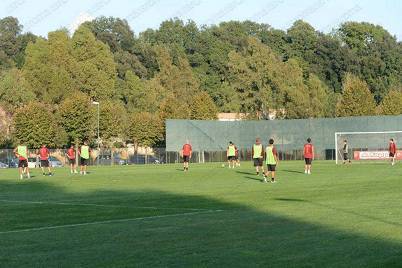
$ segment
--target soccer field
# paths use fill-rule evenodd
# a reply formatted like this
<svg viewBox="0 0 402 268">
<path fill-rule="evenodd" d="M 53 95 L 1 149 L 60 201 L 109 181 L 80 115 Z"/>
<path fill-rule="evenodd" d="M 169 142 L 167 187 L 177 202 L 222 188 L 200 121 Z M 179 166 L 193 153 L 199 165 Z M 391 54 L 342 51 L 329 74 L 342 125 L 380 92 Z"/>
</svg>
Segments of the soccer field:
<svg viewBox="0 0 402 268">
<path fill-rule="evenodd" d="M 241 168 L 235 169 L 222 168 L 219 163 L 192 165 L 188 173 L 183 172 L 180 165 L 92 167 L 88 176 L 70 175 L 68 169 L 57 169 L 54 177 L 43 177 L 38 169 L 31 173 L 35 176 L 29 180 L 19 181 L 16 169 L 0 170 L 0 267 L 255 267 L 402 267 L 402 166 L 381 164 L 336 165 L 332 162 L 314 162 L 312 175 L 304 175 L 302 161 L 280 162 L 276 184 L 260 182 L 261 177 L 257 177 L 251 164 L 243 163 Z"/>
</svg>

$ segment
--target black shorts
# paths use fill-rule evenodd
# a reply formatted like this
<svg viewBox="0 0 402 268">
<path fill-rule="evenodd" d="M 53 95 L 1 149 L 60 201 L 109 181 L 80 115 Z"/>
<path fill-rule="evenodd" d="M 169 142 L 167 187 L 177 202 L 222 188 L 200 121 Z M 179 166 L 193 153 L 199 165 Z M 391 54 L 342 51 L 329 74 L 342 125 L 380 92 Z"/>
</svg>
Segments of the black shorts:
<svg viewBox="0 0 402 268">
<path fill-rule="evenodd" d="M 49 160 L 40 160 L 41 167 L 49 167 Z"/>
<path fill-rule="evenodd" d="M 259 166 L 257 167 L 263 166 L 263 159 L 261 158 L 253 158 L 254 166 L 255 167 L 256 167 Z"/>
<path fill-rule="evenodd" d="M 183 162 L 189 162 L 190 158 L 190 156 L 183 156 Z"/>
<path fill-rule="evenodd" d="M 391 158 L 395 157 L 395 154 L 391 152 L 389 153 L 389 157 L 393 157 Z"/>
<path fill-rule="evenodd" d="M 231 161 L 237 160 L 236 159 L 236 157 L 234 156 L 228 156 L 228 160 Z"/>
<path fill-rule="evenodd" d="M 18 168 L 19 167 L 25 168 L 28 167 L 28 161 L 26 160 L 19 160 L 18 164 Z"/>
<path fill-rule="evenodd" d="M 80 165 L 83 166 L 87 166 L 89 161 L 89 159 L 86 159 L 81 157 L 80 160 Z"/>
<path fill-rule="evenodd" d="M 311 165 L 312 163 L 312 158 L 305 158 L 305 164 L 307 165 Z"/>
<path fill-rule="evenodd" d="M 267 170 L 270 171 L 275 171 L 276 169 L 276 163 L 275 165 L 267 164 Z"/>
<path fill-rule="evenodd" d="M 343 155 L 343 159 L 346 160 L 348 160 L 348 153 L 344 153 Z"/>
<path fill-rule="evenodd" d="M 69 164 L 72 165 L 70 164 L 75 164 L 76 160 L 75 162 L 75 159 L 70 159 L 69 157 Z"/>
</svg>

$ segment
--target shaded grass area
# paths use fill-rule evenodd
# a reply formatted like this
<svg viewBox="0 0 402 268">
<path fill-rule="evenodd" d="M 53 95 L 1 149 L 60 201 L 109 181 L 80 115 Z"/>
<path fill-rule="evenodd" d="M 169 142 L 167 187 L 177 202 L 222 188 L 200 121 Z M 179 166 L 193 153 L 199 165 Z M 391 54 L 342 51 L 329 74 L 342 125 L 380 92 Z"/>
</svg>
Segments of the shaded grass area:
<svg viewBox="0 0 402 268">
<path fill-rule="evenodd" d="M 262 184 L 248 163 L 238 169 L 230 170 L 217 164 L 193 165 L 188 173 L 181 172 L 178 165 L 114 167 L 93 168 L 91 174 L 86 176 L 70 175 L 66 169 L 57 170 L 54 177 L 41 177 L 38 170 L 34 180 L 18 181 L 16 170 L 0 170 L 0 262 L 2 267 L 249 267 L 402 267 L 402 166 L 374 165 L 336 166 L 331 162 L 315 162 L 312 176 L 303 175 L 303 162 L 282 162 L 279 167 L 277 184 Z"/>
</svg>

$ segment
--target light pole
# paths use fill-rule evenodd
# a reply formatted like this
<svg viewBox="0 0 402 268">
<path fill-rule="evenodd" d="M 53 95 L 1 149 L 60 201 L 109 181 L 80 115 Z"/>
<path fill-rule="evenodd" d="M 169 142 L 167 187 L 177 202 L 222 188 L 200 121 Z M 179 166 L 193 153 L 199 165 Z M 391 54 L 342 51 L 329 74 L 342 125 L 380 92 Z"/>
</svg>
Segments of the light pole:
<svg viewBox="0 0 402 268">
<path fill-rule="evenodd" d="M 97 165 L 99 165 L 100 149 L 100 134 L 99 130 L 100 120 L 100 102 L 94 101 L 92 103 L 93 105 L 97 105 L 97 142 L 98 150 Z"/>
</svg>

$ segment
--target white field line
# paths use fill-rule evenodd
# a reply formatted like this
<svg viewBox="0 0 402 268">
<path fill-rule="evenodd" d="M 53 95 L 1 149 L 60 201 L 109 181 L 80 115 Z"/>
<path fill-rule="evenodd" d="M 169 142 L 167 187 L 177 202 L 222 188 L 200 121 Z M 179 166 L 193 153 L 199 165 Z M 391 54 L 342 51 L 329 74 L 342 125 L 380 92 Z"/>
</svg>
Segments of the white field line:
<svg viewBox="0 0 402 268">
<path fill-rule="evenodd" d="M 12 200 L 0 199 L 0 202 L 11 203 L 31 204 L 52 205 L 76 206 L 90 206 L 99 207 L 120 208 L 124 208 L 143 209 L 164 210 L 178 210 L 199 211 L 210 211 L 210 209 L 192 208 L 188 208 L 168 207 L 164 207 L 142 206 L 133 206 L 111 205 L 98 204 L 90 203 L 82 203 L 62 202 L 58 202 L 40 201 L 18 200 Z"/>
<path fill-rule="evenodd" d="M 70 228 L 83 226 L 98 225 L 103 224 L 120 223 L 136 221 L 148 220 L 166 218 L 170 217 L 187 216 L 209 213 L 223 212 L 220 210 L 208 210 L 210 211 L 205 211 L 191 212 L 174 214 L 162 215 L 143 217 L 132 218 L 122 219 L 106 220 L 102 221 L 88 222 L 73 224 L 60 225 L 52 226 L 48 226 L 32 228 L 22 229 L 18 230 L 4 231 L 0 232 L 0 236 L 2 234 L 19 233 L 35 231 L 50 230 L 65 228 Z"/>
</svg>

